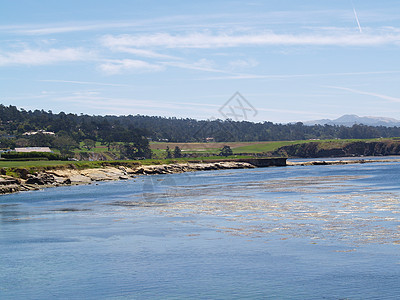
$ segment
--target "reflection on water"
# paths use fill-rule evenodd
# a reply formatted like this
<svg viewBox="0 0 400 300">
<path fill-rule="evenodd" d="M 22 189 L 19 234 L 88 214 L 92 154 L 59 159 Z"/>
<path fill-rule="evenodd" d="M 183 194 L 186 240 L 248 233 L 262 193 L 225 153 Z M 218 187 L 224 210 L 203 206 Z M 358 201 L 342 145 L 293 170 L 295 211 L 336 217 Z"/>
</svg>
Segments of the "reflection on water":
<svg viewBox="0 0 400 300">
<path fill-rule="evenodd" d="M 400 192 L 398 178 L 400 167 L 398 163 L 375 163 L 366 165 L 318 166 L 217 171 L 141 177 L 131 181 L 102 183 L 96 186 L 63 187 L 0 197 L 0 299 L 39 299 L 60 298 L 69 299 L 213 298 L 224 299 L 240 298 L 341 299 L 364 299 L 368 298 L 395 299 L 399 297 Z"/>
</svg>

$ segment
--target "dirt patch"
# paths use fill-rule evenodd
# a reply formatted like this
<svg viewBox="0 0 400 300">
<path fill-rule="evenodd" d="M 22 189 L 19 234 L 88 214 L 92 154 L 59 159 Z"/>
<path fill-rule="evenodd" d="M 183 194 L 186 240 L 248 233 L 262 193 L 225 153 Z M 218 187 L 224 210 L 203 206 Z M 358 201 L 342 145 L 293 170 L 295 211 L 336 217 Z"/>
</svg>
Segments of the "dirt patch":
<svg viewBox="0 0 400 300">
<path fill-rule="evenodd" d="M 181 150 L 186 151 L 190 150 L 191 151 L 202 151 L 210 149 L 217 149 L 221 148 L 225 145 L 229 145 L 232 149 L 240 147 L 254 145 L 271 143 L 269 142 L 221 142 L 199 143 L 170 143 L 164 142 L 166 143 L 159 142 L 161 143 L 151 143 L 149 147 L 153 150 L 160 149 L 166 149 L 168 145 L 168 147 L 173 150 L 177 145 Z"/>
</svg>

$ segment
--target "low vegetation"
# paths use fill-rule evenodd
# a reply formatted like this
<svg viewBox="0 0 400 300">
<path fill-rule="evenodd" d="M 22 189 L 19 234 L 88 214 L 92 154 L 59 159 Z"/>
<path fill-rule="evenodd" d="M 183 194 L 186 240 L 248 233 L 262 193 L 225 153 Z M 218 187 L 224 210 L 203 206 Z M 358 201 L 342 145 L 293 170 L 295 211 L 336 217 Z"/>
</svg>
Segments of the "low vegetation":
<svg viewBox="0 0 400 300">
<path fill-rule="evenodd" d="M 336 141 L 328 141 L 304 143 L 295 144 L 281 147 L 274 151 L 272 154 L 277 156 L 310 158 L 331 157 L 367 156 L 379 156 L 400 155 L 400 141 L 390 139 L 384 140 L 372 140 L 362 141 L 358 140 Z"/>
</svg>

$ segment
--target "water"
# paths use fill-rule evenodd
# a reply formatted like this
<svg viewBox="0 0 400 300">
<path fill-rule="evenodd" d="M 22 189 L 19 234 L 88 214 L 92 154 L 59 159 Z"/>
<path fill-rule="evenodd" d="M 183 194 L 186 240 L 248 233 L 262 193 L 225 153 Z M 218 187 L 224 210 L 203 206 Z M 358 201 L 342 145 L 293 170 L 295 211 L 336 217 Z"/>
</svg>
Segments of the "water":
<svg viewBox="0 0 400 300">
<path fill-rule="evenodd" d="M 0 299 L 240 299 L 244 298 L 267 299 L 400 299 L 400 214 L 399 163 L 371 163 L 336 166 L 315 166 L 216 171 L 139 177 L 134 180 L 102 183 L 95 185 L 55 188 L 0 197 Z"/>
</svg>

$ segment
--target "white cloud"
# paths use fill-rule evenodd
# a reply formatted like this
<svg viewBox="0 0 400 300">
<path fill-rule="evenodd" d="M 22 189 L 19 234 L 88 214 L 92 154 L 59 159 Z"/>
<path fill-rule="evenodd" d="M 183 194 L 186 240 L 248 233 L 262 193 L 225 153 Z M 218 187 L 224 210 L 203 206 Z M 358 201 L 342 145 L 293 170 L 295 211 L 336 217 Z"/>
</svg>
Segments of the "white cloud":
<svg viewBox="0 0 400 300">
<path fill-rule="evenodd" d="M 16 34 L 37 35 L 43 35 L 56 34 L 76 32 L 89 31 L 93 31 L 111 29 L 116 29 L 136 26 L 139 24 L 136 22 L 104 22 L 82 23 L 78 24 L 78 26 L 76 22 L 72 25 L 71 23 L 64 24 L 60 23 L 50 24 L 44 24 L 40 25 L 36 24 L 23 25 L 9 26 L 0 26 L 0 31 L 6 31 L 11 32 Z"/>
<path fill-rule="evenodd" d="M 233 68 L 235 69 L 238 68 L 250 68 L 255 67 L 259 64 L 256 60 L 252 59 L 248 59 L 244 60 L 243 59 L 239 59 L 239 60 L 232 61 L 228 64 Z"/>
<path fill-rule="evenodd" d="M 210 77 L 204 78 L 201 80 L 229 80 L 252 79 L 282 79 L 291 78 L 314 77 L 328 77 L 343 76 L 376 75 L 395 74 L 399 74 L 400 71 L 371 71 L 369 72 L 354 72 L 332 73 L 315 73 L 293 74 L 274 74 L 266 75 L 260 74 L 262 75 L 256 74 L 235 74 L 226 76 L 214 77 Z"/>
<path fill-rule="evenodd" d="M 41 50 L 26 49 L 22 51 L 18 52 L 9 52 L 5 53 L 0 52 L 0 66 L 13 65 L 47 65 L 62 62 L 80 61 L 88 58 L 89 54 L 80 49 L 68 48 L 63 49 L 50 49 L 45 51 Z"/>
<path fill-rule="evenodd" d="M 108 47 L 113 51 L 132 54 L 136 56 L 144 57 L 149 58 L 163 59 L 167 59 L 180 60 L 180 58 L 179 57 L 162 54 L 150 50 L 140 49 L 122 46 L 114 46 L 111 44 L 109 45 L 104 39 L 101 41 L 104 46 Z"/>
<path fill-rule="evenodd" d="M 189 62 L 174 62 L 176 61 L 170 62 L 172 61 L 166 62 L 161 62 L 162 65 L 179 68 L 193 70 L 194 70 L 217 73 L 226 73 L 230 74 L 232 72 L 223 70 L 217 69 L 213 66 L 215 65 L 213 61 L 206 59 L 203 58 L 195 62 L 187 63 Z"/>
<path fill-rule="evenodd" d="M 70 84 L 87 85 L 106 86 L 107 86 L 126 87 L 130 85 L 112 83 L 94 82 L 88 81 L 84 81 L 66 80 L 49 79 L 47 80 L 40 80 L 38 81 L 45 82 L 64 83 Z"/>
<path fill-rule="evenodd" d="M 158 53 L 148 50 L 140 49 L 125 47 L 119 47 L 112 50 L 128 53 L 138 56 L 150 58 L 173 59 L 180 59 L 180 58 L 172 56 L 162 54 Z"/>
<path fill-rule="evenodd" d="M 347 10 L 325 10 L 299 11 L 293 11 L 274 11 L 258 13 L 244 13 L 232 14 L 228 13 L 216 14 L 205 14 L 201 15 L 197 14 L 171 15 L 164 17 L 144 19 L 116 21 L 108 21 L 68 22 L 64 22 L 37 24 L 0 25 L 0 31 L 10 32 L 15 34 L 34 35 L 44 35 L 77 32 L 124 29 L 128 28 L 132 30 L 164 30 L 168 28 L 175 30 L 192 28 L 223 28 L 230 29 L 242 26 L 248 28 L 252 24 L 256 25 L 279 24 L 288 24 L 299 23 L 304 24 L 306 21 L 314 23 L 316 18 L 324 20 L 328 19 L 333 16 L 347 16 Z M 378 17 L 374 15 L 375 20 Z"/>
<path fill-rule="evenodd" d="M 132 47 L 141 48 L 152 47 L 175 48 L 223 48 L 249 46 L 287 45 L 288 46 L 338 46 L 375 46 L 387 44 L 396 44 L 400 42 L 400 34 L 396 33 L 376 33 L 364 34 L 356 33 L 352 32 L 335 32 L 320 34 L 316 33 L 306 34 L 280 34 L 271 32 L 254 34 L 227 34 L 195 33 L 174 35 L 167 33 L 162 33 L 138 35 L 133 35 L 105 36 L 104 38 L 107 42 L 108 46 L 117 47 Z"/>
<path fill-rule="evenodd" d="M 112 75 L 121 73 L 125 71 L 144 72 L 151 72 L 160 71 L 164 69 L 164 67 L 160 65 L 155 64 L 151 64 L 147 62 L 139 60 L 124 59 L 122 60 L 112 60 L 104 63 L 99 66 L 102 71 L 108 74 Z"/>
</svg>

